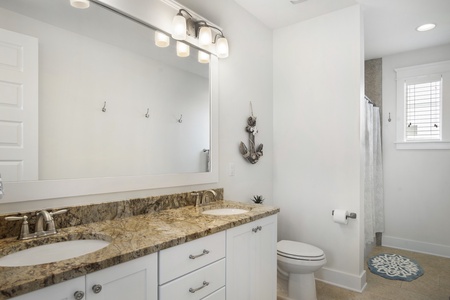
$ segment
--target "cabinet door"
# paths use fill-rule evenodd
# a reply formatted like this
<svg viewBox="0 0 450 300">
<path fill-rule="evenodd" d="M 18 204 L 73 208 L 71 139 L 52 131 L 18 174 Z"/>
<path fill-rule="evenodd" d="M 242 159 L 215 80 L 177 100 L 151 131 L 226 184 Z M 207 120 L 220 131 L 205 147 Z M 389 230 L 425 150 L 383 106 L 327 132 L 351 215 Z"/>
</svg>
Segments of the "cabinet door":
<svg viewBox="0 0 450 300">
<path fill-rule="evenodd" d="M 251 228 L 256 228 L 256 225 L 252 222 L 227 230 L 227 257 L 226 294 L 227 300 L 253 300 L 250 296 L 250 289 L 252 281 L 251 274 L 252 263 L 250 258 L 255 254 L 252 248 L 254 231 L 253 233 Z"/>
<path fill-rule="evenodd" d="M 229 300 L 276 300 L 276 254 L 277 216 L 273 215 L 250 223 L 227 230 L 227 269 L 226 298 Z"/>
<path fill-rule="evenodd" d="M 84 294 L 85 288 L 85 278 L 86 277 L 83 276 L 73 279 L 60 283 L 32 292 L 16 297 L 11 299 L 18 300 L 74 300 L 77 292 Z M 84 297 L 80 299 L 86 299 Z"/>
<path fill-rule="evenodd" d="M 267 300 L 276 300 L 277 268 L 277 257 L 276 253 L 277 233 L 277 220 L 276 216 L 272 216 L 263 219 L 259 222 L 257 222 L 261 228 L 254 236 L 254 246 L 256 255 L 253 256 L 253 271 L 254 276 L 252 280 L 252 295 L 250 299 Z"/>
<path fill-rule="evenodd" d="M 126 299 L 141 300 L 157 300 L 157 254 L 156 253 L 111 267 L 86 275 L 86 300 L 122 300 Z"/>
</svg>

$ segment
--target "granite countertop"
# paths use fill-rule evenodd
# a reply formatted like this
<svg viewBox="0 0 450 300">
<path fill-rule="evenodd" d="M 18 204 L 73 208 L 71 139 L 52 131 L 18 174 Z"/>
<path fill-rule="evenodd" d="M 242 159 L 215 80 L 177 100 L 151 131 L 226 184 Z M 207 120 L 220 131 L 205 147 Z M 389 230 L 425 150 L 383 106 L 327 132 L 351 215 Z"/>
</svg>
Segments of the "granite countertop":
<svg viewBox="0 0 450 300">
<path fill-rule="evenodd" d="M 259 219 L 279 212 L 278 208 L 263 205 L 226 201 L 218 201 L 211 204 L 200 207 L 189 206 L 173 209 L 164 210 L 157 213 L 104 221 L 60 229 L 57 235 L 24 241 L 19 241 L 14 238 L 0 239 L 0 257 L 16 251 L 51 242 L 81 239 L 101 239 L 111 242 L 108 246 L 96 252 L 74 258 L 53 263 L 22 267 L 0 267 L 0 300 L 7 299 L 67 280 L 81 276 L 171 247 Z M 213 216 L 201 214 L 204 210 L 223 207 L 243 208 L 250 211 L 244 214 L 225 216 Z"/>
</svg>

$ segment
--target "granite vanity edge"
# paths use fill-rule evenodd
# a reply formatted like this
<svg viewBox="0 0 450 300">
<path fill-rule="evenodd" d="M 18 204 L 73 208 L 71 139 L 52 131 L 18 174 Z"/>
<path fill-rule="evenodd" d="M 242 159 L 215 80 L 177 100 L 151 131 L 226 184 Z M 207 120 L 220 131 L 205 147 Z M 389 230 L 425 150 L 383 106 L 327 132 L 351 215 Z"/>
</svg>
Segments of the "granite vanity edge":
<svg viewBox="0 0 450 300">
<path fill-rule="evenodd" d="M 70 267 L 66 266 L 66 269 L 58 272 L 49 271 L 48 275 L 42 276 L 38 278 L 30 278 L 28 281 L 21 284 L 14 284 L 17 280 L 17 276 L 33 276 L 34 272 L 28 273 L 23 273 L 19 271 L 20 275 L 8 277 L 10 282 L 5 284 L 1 283 L 0 294 L 0 300 L 7 299 L 31 292 L 39 289 L 82 276 L 141 257 L 200 238 L 238 226 L 275 214 L 279 213 L 279 208 L 227 201 L 218 201 L 226 205 L 238 205 L 239 207 L 260 208 L 264 208 L 263 211 L 251 215 L 245 214 L 231 217 L 231 220 L 215 226 L 203 228 L 186 235 L 180 236 L 159 242 L 147 247 L 133 249 L 117 255 L 113 257 L 101 258 L 93 262 L 81 264 L 74 263 Z M 48 268 L 49 264 L 34 266 L 34 269 L 39 269 Z M 11 270 L 15 268 L 0 267 L 0 270 Z M 147 217 L 157 217 L 154 214 Z M 14 267 L 20 269 L 21 267 Z M 17 272 L 10 272 L 13 274 Z"/>
</svg>

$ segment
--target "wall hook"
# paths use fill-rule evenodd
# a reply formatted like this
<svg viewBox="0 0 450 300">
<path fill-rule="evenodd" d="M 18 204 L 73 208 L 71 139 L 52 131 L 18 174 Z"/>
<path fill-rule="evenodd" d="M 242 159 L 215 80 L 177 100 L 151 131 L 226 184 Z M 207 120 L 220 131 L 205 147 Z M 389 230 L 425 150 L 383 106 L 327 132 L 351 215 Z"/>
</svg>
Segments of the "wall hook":
<svg viewBox="0 0 450 300">
<path fill-rule="evenodd" d="M 104 105 L 102 109 L 103 112 L 106 112 L 106 101 L 104 101 Z"/>
<path fill-rule="evenodd" d="M 390 111 L 389 113 L 388 122 L 391 122 L 392 118 L 391 120 Z"/>
<path fill-rule="evenodd" d="M 182 114 L 181 114 L 179 119 L 178 120 L 177 119 L 178 123 L 182 123 Z"/>
<path fill-rule="evenodd" d="M 145 116 L 147 118 L 149 118 L 149 108 L 148 108 L 146 113 Z"/>
</svg>

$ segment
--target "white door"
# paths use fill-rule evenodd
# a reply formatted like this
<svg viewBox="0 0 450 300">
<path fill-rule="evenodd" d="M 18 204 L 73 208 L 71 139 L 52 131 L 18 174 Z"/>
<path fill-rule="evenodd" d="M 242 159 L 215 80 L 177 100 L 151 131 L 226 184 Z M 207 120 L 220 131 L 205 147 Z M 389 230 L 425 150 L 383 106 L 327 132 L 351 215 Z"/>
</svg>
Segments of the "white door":
<svg viewBox="0 0 450 300">
<path fill-rule="evenodd" d="M 38 42 L 36 38 L 5 30 L 0 28 L 0 173 L 4 181 L 37 180 L 38 176 Z"/>
</svg>

